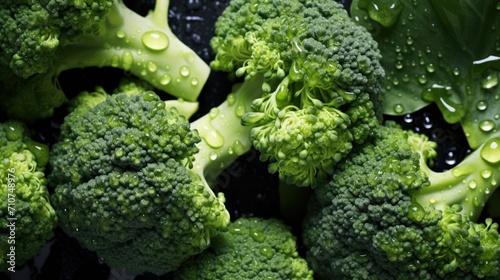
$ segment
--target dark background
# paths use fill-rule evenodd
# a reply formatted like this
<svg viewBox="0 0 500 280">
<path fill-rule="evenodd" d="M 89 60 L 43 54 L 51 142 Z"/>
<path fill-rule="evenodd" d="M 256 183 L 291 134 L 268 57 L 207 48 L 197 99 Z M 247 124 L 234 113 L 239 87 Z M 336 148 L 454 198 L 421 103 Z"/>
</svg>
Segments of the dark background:
<svg viewBox="0 0 500 280">
<path fill-rule="evenodd" d="M 78 242 L 64 234 L 61 230 L 57 229 L 53 240 L 47 243 L 38 256 L 28 262 L 15 273 L 0 275 L 1 279 L 34 279 L 41 280 L 92 279 L 99 280 L 103 279 L 116 280 L 171 279 L 170 274 L 159 277 L 151 274 L 134 275 L 122 270 L 112 270 L 93 253 L 81 247 Z M 243 216 L 254 216 L 283 218 L 279 210 L 277 177 L 268 173 L 266 164 L 259 161 L 257 152 L 253 150 L 234 162 L 230 172 L 226 172 L 218 179 L 216 189 L 225 193 L 227 201 L 226 205 L 233 219 Z M 213 34 L 213 24 L 230 0 L 172 0 L 169 13 L 169 24 L 176 35 L 208 63 L 212 60 L 213 55 L 209 47 L 209 41 Z M 426 134 L 440 145 L 434 170 L 449 169 L 462 159 L 469 151 L 460 126 L 451 126 L 445 123 L 436 107 L 431 105 L 423 110 L 410 115 L 386 118 L 395 120 L 406 128 Z M 103 85 L 111 90 L 123 74 L 122 70 L 107 68 L 92 68 L 83 70 L 73 70 L 62 73 L 60 77 L 61 87 L 70 97 L 83 90 L 93 90 L 95 85 Z M 200 110 L 197 115 L 204 114 L 212 107 L 222 102 L 230 91 L 231 85 L 224 73 L 212 72 L 208 81 L 200 97 Z M 37 140 L 48 143 L 53 143 L 57 137 L 59 125 L 66 112 L 62 107 L 55 113 L 53 118 L 34 124 L 38 131 Z M 124 0 L 125 4 L 143 16 L 154 7 L 155 0 Z M 294 225 L 293 229 L 300 239 L 300 227 Z M 341 2 L 348 8 L 349 1 Z"/>
</svg>

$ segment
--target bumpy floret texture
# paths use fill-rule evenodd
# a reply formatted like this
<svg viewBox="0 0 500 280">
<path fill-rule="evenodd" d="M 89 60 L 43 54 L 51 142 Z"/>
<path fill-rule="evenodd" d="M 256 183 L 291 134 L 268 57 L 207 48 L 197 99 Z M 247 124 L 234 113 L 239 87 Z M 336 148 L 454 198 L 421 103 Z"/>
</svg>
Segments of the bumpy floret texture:
<svg viewBox="0 0 500 280">
<path fill-rule="evenodd" d="M 496 279 L 499 275 L 499 249 L 498 225 L 489 222 L 485 224 L 475 223 L 462 213 L 460 205 L 452 205 L 443 211 L 436 210 L 432 205 L 424 206 L 412 201 L 411 193 L 429 184 L 426 174 L 419 169 L 419 154 L 413 152 L 407 140 L 409 133 L 394 127 L 381 127 L 376 136 L 376 140 L 352 152 L 348 159 L 337 166 L 330 183 L 319 186 L 315 189 L 315 194 L 310 204 L 310 215 L 306 220 L 304 230 L 304 242 L 308 250 L 307 258 L 319 279 L 400 279 L 404 278 L 427 279 L 474 279 L 481 277 L 488 279 Z"/>
<path fill-rule="evenodd" d="M 12 121 L 0 124 L 0 236 L 1 240 L 0 249 L 0 271 L 5 271 L 13 265 L 8 263 L 11 259 L 10 255 L 14 254 L 14 265 L 22 265 L 26 261 L 35 255 L 40 249 L 53 235 L 53 230 L 56 226 L 57 216 L 49 201 L 49 193 L 46 186 L 47 182 L 43 171 L 48 160 L 48 150 L 46 146 L 30 140 L 27 132 L 21 123 Z M 13 251 L 10 246 L 15 247 Z"/>
<path fill-rule="evenodd" d="M 61 140 L 54 146 L 50 161 L 52 169 L 49 180 L 56 190 L 52 198 L 59 215 L 62 228 L 86 247 L 97 252 L 110 266 L 138 272 L 147 271 L 157 274 L 163 274 L 176 268 L 191 255 L 196 254 L 208 247 L 211 235 L 227 225 L 223 196 L 216 197 L 204 184 L 199 177 L 188 169 L 194 155 L 198 150 L 195 144 L 201 140 L 196 130 L 190 130 L 190 124 L 174 109 L 166 110 L 164 102 L 152 91 L 132 96 L 122 93 L 109 96 L 106 100 L 92 108 L 75 110 L 66 117 L 61 129 Z"/>
<path fill-rule="evenodd" d="M 8 0 L 0 2 L 0 24 L 3 35 L 0 39 L 0 46 L 3 51 L 0 57 L 0 62 L 5 65 L 9 65 L 13 72 L 25 79 L 33 74 L 49 72 L 55 60 L 59 46 L 66 44 L 74 36 L 97 33 L 100 25 L 109 11 L 112 1 L 108 0 L 56 1 L 41 1 L 37 0 L 23 1 L 15 1 Z"/>
<path fill-rule="evenodd" d="M 311 185 L 316 179 L 332 172 L 330 168 L 350 151 L 354 143 L 361 143 L 378 123 L 378 114 L 375 109 L 381 100 L 381 82 L 385 74 L 379 63 L 380 57 L 377 44 L 365 29 L 355 25 L 339 3 L 325 0 L 317 1 L 238 1 L 231 2 L 215 25 L 216 36 L 211 40 L 211 45 L 216 54 L 216 59 L 210 64 L 215 70 L 233 71 L 247 79 L 263 75 L 264 95 L 253 103 L 252 113 L 243 117 L 243 123 L 254 127 L 252 134 L 253 145 L 261 152 L 263 160 L 270 160 L 270 171 L 279 172 L 282 179 L 297 185 Z"/>
<path fill-rule="evenodd" d="M 214 238 L 211 246 L 206 251 L 184 264 L 176 274 L 175 279 L 180 280 L 209 279 L 218 280 L 241 279 L 266 279 L 301 280 L 312 280 L 312 273 L 305 260 L 298 255 L 295 236 L 291 233 L 290 228 L 281 221 L 276 219 L 250 218 L 242 217 L 230 224 L 227 231 Z"/>
</svg>

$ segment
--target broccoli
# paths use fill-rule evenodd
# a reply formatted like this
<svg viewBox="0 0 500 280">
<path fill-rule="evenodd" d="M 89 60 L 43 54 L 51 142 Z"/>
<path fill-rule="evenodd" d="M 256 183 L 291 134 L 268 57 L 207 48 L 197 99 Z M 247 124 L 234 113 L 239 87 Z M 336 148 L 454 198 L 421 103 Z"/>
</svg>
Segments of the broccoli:
<svg viewBox="0 0 500 280">
<path fill-rule="evenodd" d="M 485 218 L 484 222 L 478 219 L 484 205 L 500 182 L 499 138 L 491 139 L 469 155 L 453 169 L 440 172 L 431 170 L 429 166 L 436 154 L 436 144 L 426 137 L 415 132 L 404 130 L 389 121 L 386 126 L 381 126 L 374 134 L 372 141 L 356 148 L 344 162 L 338 164 L 330 182 L 316 188 L 309 205 L 309 213 L 304 222 L 304 243 L 308 249 L 307 258 L 318 279 L 457 279 L 498 279 L 500 275 L 500 238 L 497 224 L 490 218 Z"/>
<path fill-rule="evenodd" d="M 44 169 L 48 161 L 49 155 L 48 146 L 34 141 L 30 138 L 28 131 L 22 123 L 17 121 L 8 121 L 0 124 L 0 195 L 1 199 L 0 208 L 0 271 L 7 271 L 16 272 L 16 266 L 20 266 L 35 255 L 47 241 L 53 237 L 53 230 L 56 226 L 57 218 L 56 214 L 50 203 L 48 190 L 46 186 L 47 181 L 44 173 Z"/>
<path fill-rule="evenodd" d="M 77 68 L 92 67 L 111 67 L 120 68 L 150 83 L 158 89 L 185 100 L 195 101 L 207 79 L 210 72 L 209 66 L 173 34 L 167 23 L 169 0 L 157 0 L 153 11 L 144 17 L 133 12 L 120 0 L 43 1 L 39 0 L 27 1 L 7 0 L 0 2 L 0 33 L 5 35 L 0 38 L 0 66 L 2 77 L 0 84 L 1 108 L 7 112 L 10 117 L 30 121 L 51 116 L 54 108 L 60 106 L 67 98 L 57 81 L 63 71 Z"/>
<path fill-rule="evenodd" d="M 211 237 L 226 229 L 229 222 L 229 214 L 224 205 L 225 198 L 222 193 L 215 194 L 207 184 L 235 159 L 248 151 L 251 147 L 249 136 L 251 129 L 240 124 L 241 115 L 250 109 L 247 105 L 261 93 L 249 94 L 244 84 L 228 95 L 227 100 L 204 116 L 190 123 L 173 107 L 166 109 L 165 103 L 152 91 L 146 91 L 139 94 L 124 92 L 107 95 L 100 93 L 90 94 L 74 103 L 73 111 L 66 116 L 62 125 L 59 141 L 53 145 L 50 161 L 49 185 L 55 189 L 51 199 L 59 217 L 61 227 L 69 235 L 77 239 L 85 247 L 96 252 L 110 267 L 123 268 L 138 273 L 147 271 L 159 275 L 175 270 L 182 262 L 206 249 L 210 244 Z"/>
<path fill-rule="evenodd" d="M 300 186 L 314 185 L 317 181 L 331 173 L 333 165 L 350 152 L 353 145 L 362 143 L 372 129 L 378 125 L 380 114 L 374 110 L 381 100 L 381 83 L 385 74 L 379 63 L 380 55 L 376 43 L 366 29 L 358 26 L 351 20 L 341 4 L 331 0 L 254 1 L 232 0 L 215 23 L 215 35 L 210 42 L 216 58 L 209 64 L 214 70 L 229 72 L 256 85 L 250 90 L 258 90 L 264 93 L 252 102 L 252 111 L 243 116 L 242 123 L 250 127 L 253 146 L 259 151 L 263 161 L 269 161 L 269 172 L 278 174 L 283 181 Z"/>
<path fill-rule="evenodd" d="M 175 273 L 174 279 L 181 280 L 208 279 L 218 280 L 229 279 L 271 279 L 294 280 L 313 280 L 313 272 L 309 269 L 306 261 L 298 255 L 296 244 L 296 237 L 291 233 L 290 228 L 281 221 L 276 219 L 267 219 L 255 217 L 241 217 L 229 225 L 228 231 L 213 238 L 211 246 L 207 250 L 188 261 Z"/>
<path fill-rule="evenodd" d="M 354 0 L 351 7 L 352 16 L 358 24 L 368 28 L 379 45 L 382 56 L 381 63 L 386 71 L 385 82 L 386 90 L 383 110 L 386 115 L 403 115 L 417 111 L 431 103 L 435 103 L 442 113 L 446 121 L 451 124 L 460 123 L 465 133 L 470 147 L 474 150 L 488 140 L 493 134 L 497 135 L 500 124 L 498 98 L 500 91 L 498 84 L 500 72 L 500 18 L 498 0 L 470 0 L 464 1 L 442 0 L 411 1 L 405 0 L 391 1 L 369 0 Z"/>
</svg>

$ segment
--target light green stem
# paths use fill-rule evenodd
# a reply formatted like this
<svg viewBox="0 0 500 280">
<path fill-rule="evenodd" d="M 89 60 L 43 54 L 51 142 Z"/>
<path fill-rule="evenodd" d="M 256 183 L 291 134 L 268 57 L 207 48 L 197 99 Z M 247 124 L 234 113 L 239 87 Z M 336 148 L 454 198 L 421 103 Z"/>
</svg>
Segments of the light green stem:
<svg viewBox="0 0 500 280">
<path fill-rule="evenodd" d="M 209 182 L 213 181 L 236 159 L 250 150 L 251 145 L 250 133 L 251 127 L 241 125 L 241 118 L 243 114 L 249 111 L 252 101 L 262 95 L 262 90 L 261 90 L 263 79 L 259 76 L 246 81 L 233 93 L 229 94 L 227 100 L 217 107 L 212 109 L 208 114 L 193 122 L 191 127 L 199 131 L 202 141 L 197 145 L 200 151 L 195 156 L 194 164 L 192 170 L 198 174 L 204 174 L 204 180 Z"/>
<path fill-rule="evenodd" d="M 121 0 L 114 0 L 112 8 L 99 35 L 81 37 L 77 43 L 64 46 L 62 50 L 61 65 L 60 71 L 74 68 L 95 66 L 102 67 L 106 66 L 123 69 L 148 82 L 157 88 L 179 98 L 190 101 L 196 101 L 210 73 L 210 68 L 195 52 L 178 39 L 168 26 L 168 10 L 169 0 L 158 0 L 154 11 L 143 17 L 126 7 Z"/>
</svg>

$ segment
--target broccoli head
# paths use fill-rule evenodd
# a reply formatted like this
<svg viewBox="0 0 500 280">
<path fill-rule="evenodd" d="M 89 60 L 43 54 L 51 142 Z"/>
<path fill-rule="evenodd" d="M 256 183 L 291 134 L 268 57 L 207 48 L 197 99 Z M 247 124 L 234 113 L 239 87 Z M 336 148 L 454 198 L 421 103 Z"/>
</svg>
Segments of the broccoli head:
<svg viewBox="0 0 500 280">
<path fill-rule="evenodd" d="M 371 142 L 357 149 L 343 162 L 338 164 L 330 182 L 317 187 L 309 205 L 310 211 L 304 226 L 304 243 L 308 249 L 307 258 L 319 279 L 401 279 L 405 278 L 426 279 L 498 279 L 500 275 L 500 238 L 497 224 L 487 217 L 484 222 L 478 221 L 479 214 L 500 180 L 498 138 L 476 150 L 451 170 L 440 172 L 432 171 L 427 164 L 434 158 L 436 144 L 423 136 L 390 124 L 381 126 Z"/>
<path fill-rule="evenodd" d="M 131 84 L 121 87 L 127 90 L 109 95 L 101 90 L 92 93 L 84 92 L 71 103 L 71 112 L 66 116 L 62 125 L 60 139 L 53 147 L 50 159 L 51 171 L 48 178 L 51 186 L 55 188 L 52 200 L 64 231 L 78 240 L 87 248 L 97 252 L 111 267 L 127 269 L 136 272 L 148 271 L 160 275 L 174 270 L 191 256 L 200 253 L 210 245 L 211 237 L 226 229 L 229 222 L 229 214 L 224 205 L 225 199 L 222 193 L 215 194 L 208 183 L 217 177 L 219 173 L 233 161 L 250 149 L 249 128 L 241 125 L 240 120 L 242 114 L 250 109 L 248 99 L 254 99 L 255 95 L 240 94 L 238 90 L 228 95 L 227 100 L 190 124 L 177 110 L 183 103 L 170 107 L 152 91 L 137 92 Z"/>
<path fill-rule="evenodd" d="M 296 238 L 291 232 L 289 227 L 279 220 L 275 219 L 252 218 L 242 217 L 231 223 L 227 231 L 214 238 L 212 244 L 207 250 L 188 261 L 176 272 L 174 278 L 178 280 L 211 279 L 215 280 L 234 279 L 271 279 L 294 280 L 312 280 L 313 273 L 308 267 L 307 262 L 297 254 Z"/>
<path fill-rule="evenodd" d="M 56 213 L 50 203 L 44 170 L 49 158 L 49 152 L 46 145 L 31 140 L 27 130 L 22 123 L 15 121 L 8 121 L 0 125 L 0 184 L 0 195 L 1 199 L 0 206 L 0 235 L 1 239 L 0 248 L 0 271 L 9 271 L 14 272 L 16 268 L 35 255 L 45 243 L 52 238 L 57 221 Z"/>
<path fill-rule="evenodd" d="M 385 74 L 379 63 L 380 55 L 376 43 L 365 29 L 356 25 L 349 17 L 341 4 L 330 0 L 256 1 L 233 0 L 215 23 L 215 36 L 210 43 L 216 57 L 211 63 L 212 69 L 231 72 L 245 78 L 245 82 L 258 79 L 259 83 L 255 82 L 255 90 L 263 91 L 262 96 L 252 102 L 252 111 L 243 116 L 242 123 L 253 128 L 251 134 L 254 147 L 260 151 L 262 160 L 270 160 L 269 170 L 273 173 L 278 171 L 281 179 L 295 185 L 304 186 L 314 185 L 317 180 L 331 173 L 333 165 L 350 152 L 354 144 L 363 142 L 373 128 L 377 126 L 380 114 L 375 111 L 381 99 L 381 82 Z"/>
<path fill-rule="evenodd" d="M 61 105 L 65 100 L 65 95 L 58 87 L 57 81 L 63 71 L 77 68 L 92 67 L 113 67 L 122 69 L 148 82 L 158 89 L 185 100 L 195 101 L 208 77 L 210 70 L 207 64 L 175 36 L 168 25 L 168 12 L 169 0 L 158 0 L 153 10 L 143 17 L 131 10 L 120 0 L 43 1 L 39 0 L 27 1 L 8 0 L 0 2 L 0 33 L 5 35 L 0 38 L 0 64 L 4 71 L 11 71 L 11 75 L 1 79 L 0 88 L 1 108 L 12 117 L 28 121 L 49 117 L 52 113 L 52 109 Z M 44 100 L 43 107 L 35 101 Z"/>
</svg>

